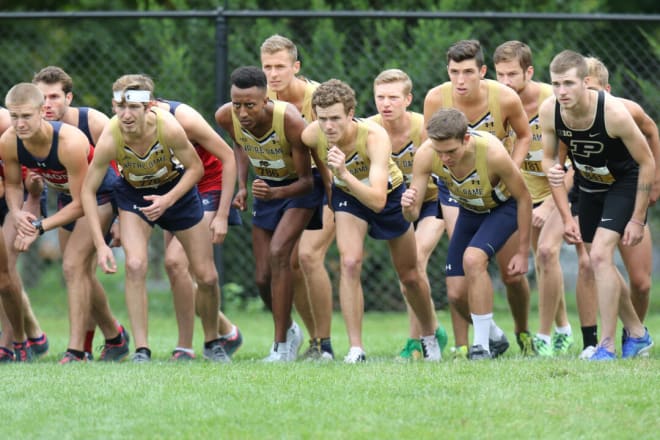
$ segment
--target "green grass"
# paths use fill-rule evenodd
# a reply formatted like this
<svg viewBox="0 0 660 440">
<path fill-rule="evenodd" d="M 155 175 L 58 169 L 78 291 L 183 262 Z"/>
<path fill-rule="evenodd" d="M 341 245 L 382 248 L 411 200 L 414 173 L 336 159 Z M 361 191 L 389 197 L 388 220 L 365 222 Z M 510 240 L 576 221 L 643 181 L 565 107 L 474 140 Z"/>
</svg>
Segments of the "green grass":
<svg viewBox="0 0 660 440">
<path fill-rule="evenodd" d="M 148 365 L 94 363 L 63 366 L 56 363 L 66 347 L 68 328 L 62 291 L 32 293 L 34 309 L 51 340 L 51 354 L 34 364 L 1 365 L 3 380 L 0 409 L 5 416 L 4 432 L 23 439 L 61 438 L 84 439 L 131 438 L 225 438 L 236 439 L 303 438 L 413 439 L 458 438 L 639 439 L 654 438 L 660 429 L 658 389 L 660 382 L 659 350 L 649 358 L 600 364 L 575 360 L 581 346 L 578 321 L 573 311 L 570 316 L 576 335 L 575 357 L 549 360 L 521 359 L 514 345 L 501 360 L 475 363 L 446 361 L 440 364 L 399 364 L 392 359 L 405 340 L 407 318 L 401 313 L 367 313 L 364 324 L 364 342 L 370 361 L 364 365 L 324 364 L 300 362 L 284 365 L 261 364 L 272 341 L 272 323 L 269 313 L 230 311 L 229 316 L 240 326 L 246 340 L 231 365 L 218 365 L 198 360 L 188 364 L 171 364 L 167 360 L 176 340 L 175 320 L 171 311 L 171 296 L 165 292 L 150 295 L 150 341 L 155 361 Z M 333 343 L 340 359 L 348 349 L 342 318 L 337 314 L 333 322 Z M 513 340 L 511 320 L 503 300 L 497 299 L 496 319 Z M 122 322 L 127 323 L 122 293 L 113 286 L 110 301 Z M 660 314 L 653 308 L 646 322 L 652 334 L 660 341 Z M 440 310 L 438 319 L 449 329 L 449 313 Z M 201 356 L 201 327 L 196 328 L 196 351 Z M 537 327 L 536 312 L 529 317 L 532 331 Z"/>
</svg>

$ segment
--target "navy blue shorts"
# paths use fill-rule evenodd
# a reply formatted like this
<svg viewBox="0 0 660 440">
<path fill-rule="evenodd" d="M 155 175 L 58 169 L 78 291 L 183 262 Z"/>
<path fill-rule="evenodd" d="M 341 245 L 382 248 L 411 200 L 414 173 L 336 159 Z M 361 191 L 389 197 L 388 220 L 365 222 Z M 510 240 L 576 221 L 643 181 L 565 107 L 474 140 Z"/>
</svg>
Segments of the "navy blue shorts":
<svg viewBox="0 0 660 440">
<path fill-rule="evenodd" d="M 252 222 L 253 225 L 268 231 L 275 231 L 284 214 L 288 209 L 297 208 L 312 209 L 314 212 L 306 228 L 312 230 L 317 230 L 322 229 L 322 205 L 324 190 L 323 184 L 319 175 L 313 175 L 314 185 L 312 192 L 303 196 L 284 199 L 275 199 L 268 201 L 260 200 L 255 198 L 253 201 Z M 279 181 L 264 180 L 268 185 L 273 187 L 290 185 L 293 180 Z"/>
<path fill-rule="evenodd" d="M 483 250 L 489 258 L 496 254 L 517 229 L 517 205 L 515 199 L 511 198 L 488 213 L 475 213 L 460 206 L 459 213 L 447 253 L 446 276 L 464 276 L 463 263 L 463 255 L 467 247 L 474 247 Z"/>
<path fill-rule="evenodd" d="M 99 206 L 109 203 L 113 203 L 113 210 L 116 210 L 116 206 L 114 200 L 114 186 L 119 179 L 119 178 L 115 172 L 111 167 L 108 167 L 106 174 L 96 194 L 96 199 Z M 65 193 L 57 193 L 57 205 L 58 211 L 70 203 L 71 203 L 72 199 L 70 195 Z M 75 228 L 75 221 L 71 222 L 61 227 L 70 232 Z"/>
<path fill-rule="evenodd" d="M 219 204 L 222 191 L 218 190 L 210 190 L 212 191 L 201 192 L 200 195 L 201 200 L 203 209 L 206 212 L 213 212 L 217 211 Z M 232 226 L 237 225 L 242 225 L 242 219 L 237 209 L 233 207 L 230 207 L 228 219 L 228 225 Z"/>
<path fill-rule="evenodd" d="M 118 208 L 122 210 L 135 213 L 151 226 L 158 225 L 163 229 L 171 232 L 189 229 L 199 223 L 203 217 L 203 209 L 201 199 L 196 186 L 183 195 L 176 203 L 169 208 L 155 222 L 149 221 L 139 208 L 149 206 L 151 202 L 144 199 L 144 195 L 161 195 L 165 194 L 173 188 L 180 179 L 180 177 L 171 182 L 164 184 L 157 188 L 138 189 L 133 187 L 123 179 L 119 179 L 115 185 L 115 197 Z"/>
<path fill-rule="evenodd" d="M 405 190 L 405 185 L 402 184 L 389 193 L 387 199 L 384 209 L 377 213 L 367 207 L 355 197 L 349 194 L 333 185 L 332 198 L 332 207 L 335 212 L 347 212 L 365 221 L 369 226 L 368 233 L 373 239 L 388 240 L 396 238 L 404 234 L 410 227 L 410 223 L 403 217 L 401 205 L 401 197 Z"/>
<path fill-rule="evenodd" d="M 418 219 L 413 223 L 416 229 L 417 225 L 423 218 L 428 217 L 442 218 L 441 210 L 439 200 L 433 200 L 427 201 L 422 203 L 422 205 L 420 209 L 420 213 Z"/>
<path fill-rule="evenodd" d="M 437 181 L 437 185 L 439 189 L 438 199 L 442 205 L 456 207 L 460 206 L 458 202 L 451 195 L 449 191 L 444 182 L 438 179 Z"/>
</svg>

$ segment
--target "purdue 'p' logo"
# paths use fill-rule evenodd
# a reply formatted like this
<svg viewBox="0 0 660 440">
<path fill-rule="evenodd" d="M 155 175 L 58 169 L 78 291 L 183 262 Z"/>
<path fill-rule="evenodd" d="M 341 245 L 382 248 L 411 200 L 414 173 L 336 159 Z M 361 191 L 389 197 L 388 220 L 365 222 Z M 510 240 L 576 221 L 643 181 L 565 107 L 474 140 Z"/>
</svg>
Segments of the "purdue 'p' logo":
<svg viewBox="0 0 660 440">
<path fill-rule="evenodd" d="M 580 140 L 572 139 L 569 146 L 571 150 L 573 155 L 583 157 L 589 157 L 594 154 L 599 154 L 603 152 L 604 146 L 602 142 L 596 141 L 584 140 Z"/>
</svg>

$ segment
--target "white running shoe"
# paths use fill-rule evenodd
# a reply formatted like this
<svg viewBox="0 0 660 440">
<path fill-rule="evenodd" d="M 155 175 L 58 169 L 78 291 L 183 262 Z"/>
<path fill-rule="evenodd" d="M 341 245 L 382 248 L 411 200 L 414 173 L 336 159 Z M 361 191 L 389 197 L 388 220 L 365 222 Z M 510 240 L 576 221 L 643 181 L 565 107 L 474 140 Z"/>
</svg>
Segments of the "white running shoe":
<svg viewBox="0 0 660 440">
<path fill-rule="evenodd" d="M 273 345 L 268 356 L 262 360 L 263 362 L 270 363 L 288 362 L 289 360 L 288 343 L 273 343 Z"/>
<path fill-rule="evenodd" d="M 422 349 L 425 361 L 438 362 L 442 359 L 440 347 L 438 340 L 435 334 L 430 336 L 422 336 L 421 341 Z"/>
<path fill-rule="evenodd" d="M 292 320 L 292 324 L 287 331 L 286 338 L 286 343 L 288 346 L 288 356 L 287 360 L 291 361 L 295 361 L 298 355 L 298 353 L 303 342 L 303 334 L 300 328 L 296 322 Z"/>
<path fill-rule="evenodd" d="M 593 346 L 587 346 L 581 353 L 579 356 L 579 359 L 584 360 L 589 360 L 597 350 L 597 347 Z"/>
<path fill-rule="evenodd" d="M 350 364 L 354 364 L 359 363 L 366 362 L 366 355 L 364 351 L 361 347 L 351 347 L 348 353 L 344 358 L 344 362 Z"/>
</svg>

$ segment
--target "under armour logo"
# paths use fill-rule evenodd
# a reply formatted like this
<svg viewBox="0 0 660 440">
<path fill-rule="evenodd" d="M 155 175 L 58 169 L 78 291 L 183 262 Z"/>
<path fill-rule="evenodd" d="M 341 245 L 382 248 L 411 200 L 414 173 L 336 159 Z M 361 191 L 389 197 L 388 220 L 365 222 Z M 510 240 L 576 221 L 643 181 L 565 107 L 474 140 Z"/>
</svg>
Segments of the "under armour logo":
<svg viewBox="0 0 660 440">
<path fill-rule="evenodd" d="M 452 267 L 451 268 L 451 264 L 446 264 L 445 268 L 446 272 L 447 272 L 451 271 Z"/>
<path fill-rule="evenodd" d="M 47 164 L 46 163 L 37 161 L 37 163 L 36 161 L 38 167 L 43 168 L 47 168 Z"/>
<path fill-rule="evenodd" d="M 338 207 L 346 207 L 348 206 L 348 202 L 346 201 L 342 201 L 344 202 L 339 202 Z"/>
</svg>

